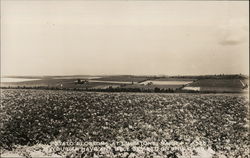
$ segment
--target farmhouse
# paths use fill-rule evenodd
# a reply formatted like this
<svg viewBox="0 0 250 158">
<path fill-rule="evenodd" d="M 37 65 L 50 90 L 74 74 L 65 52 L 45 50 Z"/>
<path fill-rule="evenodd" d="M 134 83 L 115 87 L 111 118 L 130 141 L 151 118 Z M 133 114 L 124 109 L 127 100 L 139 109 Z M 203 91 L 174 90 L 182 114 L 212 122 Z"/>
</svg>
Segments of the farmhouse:
<svg viewBox="0 0 250 158">
<path fill-rule="evenodd" d="M 77 79 L 77 80 L 73 82 L 76 84 L 85 84 L 89 82 L 90 81 L 86 80 Z"/>
</svg>

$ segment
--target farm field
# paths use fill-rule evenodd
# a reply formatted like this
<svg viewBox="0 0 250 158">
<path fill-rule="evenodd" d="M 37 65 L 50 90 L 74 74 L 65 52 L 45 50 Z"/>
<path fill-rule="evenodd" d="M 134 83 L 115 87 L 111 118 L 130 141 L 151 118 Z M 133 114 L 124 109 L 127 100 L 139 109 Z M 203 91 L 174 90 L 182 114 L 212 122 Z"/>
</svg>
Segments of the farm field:
<svg viewBox="0 0 250 158">
<path fill-rule="evenodd" d="M 50 76 L 48 77 L 29 77 L 25 78 L 17 77 L 7 77 L 1 78 L 1 86 L 48 86 L 57 87 L 62 84 L 62 85 L 66 85 L 67 88 L 72 88 L 79 87 L 79 85 L 77 86 L 74 85 L 77 79 L 86 80 L 89 82 L 88 85 L 81 85 L 81 87 L 84 87 L 93 88 L 97 83 L 99 87 L 101 83 L 105 86 L 108 84 L 114 84 L 118 85 L 125 84 L 132 84 L 132 82 L 138 82 L 146 79 L 145 77 L 133 76 L 112 76 L 107 77 L 89 76 Z"/>
<path fill-rule="evenodd" d="M 247 157 L 249 153 L 249 143 L 248 122 L 249 124 L 248 108 L 249 102 L 246 96 L 239 94 L 163 94 L 131 93 L 104 93 L 84 92 L 41 90 L 1 89 L 0 134 L 1 155 L 11 155 L 33 156 L 38 153 L 48 156 L 60 157 L 67 155 L 73 157 L 151 157 L 201 157 L 205 155 L 209 157 Z M 87 142 L 84 146 L 80 146 L 70 150 L 61 147 L 58 142 L 68 142 L 66 141 L 79 142 Z M 89 147 L 95 147 L 99 150 L 82 150 Z M 96 145 L 90 142 L 98 142 L 103 144 L 99 151 L 100 144 Z M 48 150 L 55 147 L 56 150 Z"/>
<path fill-rule="evenodd" d="M 182 78 L 168 77 L 162 77 L 154 80 L 157 81 L 187 81 L 191 82 L 196 80 L 198 79 L 188 78 Z"/>
<path fill-rule="evenodd" d="M 193 82 L 191 81 L 172 81 L 174 80 L 170 81 L 160 81 L 156 80 L 158 81 L 152 80 L 147 80 L 147 81 L 140 83 L 146 85 L 150 83 L 152 83 L 154 85 L 185 85 Z"/>
<path fill-rule="evenodd" d="M 18 86 L 23 87 L 21 86 L 32 87 L 40 86 L 47 87 L 60 87 L 62 86 L 64 88 L 93 88 L 99 86 L 101 87 L 102 86 L 106 87 L 108 85 L 112 86 L 113 85 L 118 85 L 123 84 L 125 83 L 120 83 L 109 81 L 110 82 L 106 82 L 95 80 L 94 79 L 92 83 L 92 80 L 86 84 L 75 84 L 76 79 L 42 79 L 40 80 L 33 80 L 18 82 L 3 82 L 2 81 L 1 86 L 6 87 L 10 86 L 12 87 L 16 87 Z M 83 79 L 85 79 L 84 77 Z"/>
<path fill-rule="evenodd" d="M 198 80 L 197 82 L 193 82 L 193 83 L 189 85 L 191 86 L 198 87 L 229 87 L 242 88 L 242 83 L 241 85 L 240 79 L 205 79 L 203 80 Z"/>
<path fill-rule="evenodd" d="M 123 87 L 121 88 L 138 88 L 144 90 L 154 90 L 156 87 L 162 89 L 172 89 L 174 90 L 182 87 L 184 85 L 182 85 L 178 84 L 180 85 L 169 84 L 169 85 L 167 84 L 163 85 L 165 84 L 159 85 L 153 85 L 155 84 L 151 85 L 135 84 L 133 85 L 129 84 L 131 85 L 126 85 Z"/>
<path fill-rule="evenodd" d="M 245 80 L 237 79 L 200 79 L 202 80 L 198 80 L 187 85 L 187 87 L 199 87 L 200 91 L 204 91 L 221 92 L 241 92 L 243 90 L 245 85 L 247 84 Z"/>
<path fill-rule="evenodd" d="M 110 87 L 118 89 L 121 91 L 128 91 L 133 90 L 141 92 L 144 91 L 154 91 L 156 88 L 161 89 L 162 92 L 171 92 L 169 91 L 183 92 L 198 91 L 201 93 L 206 93 L 210 92 L 219 93 L 238 93 L 248 91 L 249 80 L 245 78 L 236 77 L 232 78 L 215 78 L 200 79 L 190 78 L 164 77 L 146 76 L 119 75 L 117 76 L 53 76 L 37 77 L 23 78 L 19 77 L 13 78 L 3 78 L 1 81 L 1 87 L 11 87 L 16 88 L 29 87 L 34 88 L 39 87 L 48 88 L 46 89 L 53 88 L 78 89 L 85 90 L 108 90 Z M 77 80 L 83 81 L 83 83 L 77 83 Z"/>
<path fill-rule="evenodd" d="M 110 87 L 117 88 L 135 88 L 143 90 L 154 90 L 156 87 L 162 89 L 171 89 L 176 90 L 174 89 L 180 88 L 185 84 L 192 82 L 193 81 L 183 81 L 179 80 L 175 81 L 172 79 L 169 81 L 161 81 L 147 80 L 151 78 L 147 78 L 142 76 L 115 76 L 103 77 L 97 78 L 99 77 L 80 78 L 81 80 L 85 80 L 89 82 L 82 84 L 77 84 L 75 83 L 77 79 L 78 78 L 72 78 L 72 76 L 67 76 L 69 77 L 64 76 L 60 77 L 56 76 L 55 77 L 39 79 L 33 79 L 13 78 L 13 79 L 9 81 L 13 81 L 18 80 L 22 82 L 1 82 L 1 86 L 6 87 L 10 86 L 11 87 L 37 87 L 39 86 L 44 87 L 48 87 L 67 88 L 72 89 L 76 88 L 81 89 L 106 89 Z M 154 83 L 152 85 L 148 85 L 146 84 L 150 82 Z M 153 79 L 152 76 L 151 79 Z M 3 80 L 4 81 L 7 79 Z"/>
<path fill-rule="evenodd" d="M 1 82 L 8 82 L 6 83 L 12 82 L 16 83 L 17 82 L 23 82 L 28 81 L 41 80 L 39 79 L 32 79 L 28 78 L 30 79 L 22 78 L 1 78 Z"/>
<path fill-rule="evenodd" d="M 120 75 L 116 76 L 107 76 L 99 78 L 96 80 L 105 81 L 113 81 L 128 82 L 139 82 L 149 79 L 147 78 L 151 78 L 153 77 L 139 76 L 123 75 Z"/>
</svg>

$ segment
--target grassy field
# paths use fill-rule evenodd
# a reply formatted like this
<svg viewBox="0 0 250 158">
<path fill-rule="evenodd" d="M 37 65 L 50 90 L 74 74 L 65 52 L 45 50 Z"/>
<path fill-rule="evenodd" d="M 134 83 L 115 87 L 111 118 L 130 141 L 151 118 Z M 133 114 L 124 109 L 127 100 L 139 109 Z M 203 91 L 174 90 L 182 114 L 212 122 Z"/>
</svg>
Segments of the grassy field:
<svg viewBox="0 0 250 158">
<path fill-rule="evenodd" d="M 150 78 L 151 78 L 153 77 L 139 76 L 135 76 L 125 75 L 121 75 L 119 76 L 108 76 L 99 78 L 96 80 L 107 81 L 113 81 L 128 82 L 140 82 L 146 80 Z"/>
<path fill-rule="evenodd" d="M 101 82 L 89 82 L 86 84 L 77 84 L 74 82 L 78 79 L 44 79 L 40 80 L 29 81 L 21 82 L 9 82 L 1 83 L 1 86 L 8 87 L 8 86 L 15 87 L 19 86 L 22 87 L 22 86 L 31 87 L 41 86 L 46 87 L 60 87 L 62 86 L 64 88 L 93 88 L 97 86 L 118 85 L 120 85 L 116 83 L 112 83 L 112 81 L 108 82 L 109 83 Z"/>
<path fill-rule="evenodd" d="M 198 79 L 186 78 L 179 78 L 165 77 L 161 77 L 163 78 L 155 79 L 155 81 L 194 81 Z"/>
<path fill-rule="evenodd" d="M 190 84 L 190 86 L 197 87 L 226 87 L 239 88 L 243 88 L 242 83 L 241 85 L 240 79 L 202 79 L 204 80 L 199 80 Z"/>
<path fill-rule="evenodd" d="M 95 155 L 101 157 L 190 157 L 192 156 L 201 157 L 202 151 L 211 156 L 240 157 L 247 157 L 249 150 L 249 140 L 248 125 L 249 121 L 248 110 L 249 103 L 246 97 L 238 94 L 208 94 L 204 95 L 200 94 L 162 94 L 130 93 L 103 93 L 60 91 L 38 90 L 8 90 L 1 90 L 0 133 L 0 140 L 1 154 L 4 155 L 11 153 L 28 156 L 33 155 L 37 152 L 43 153 L 46 156 L 56 155 L 61 156 L 71 155 L 73 157 L 79 157 L 83 156 L 92 157 Z M 90 142 L 83 146 L 77 147 L 68 151 L 61 148 L 54 142 L 66 142 L 64 141 L 82 142 Z M 104 142 L 102 150 L 90 151 L 82 150 L 88 147 L 99 147 L 90 143 L 91 142 Z M 53 147 L 58 147 L 57 150 L 46 150 Z M 148 145 L 137 145 L 141 142 L 148 143 Z"/>
<path fill-rule="evenodd" d="M 137 84 L 133 85 L 127 85 L 121 88 L 132 88 L 147 89 L 152 90 L 156 88 L 156 87 L 162 89 L 169 89 L 169 88 L 174 90 L 182 87 L 182 85 L 146 85 Z"/>
<path fill-rule="evenodd" d="M 188 87 L 200 87 L 200 91 L 204 91 L 209 92 L 209 91 L 214 92 L 239 92 L 243 91 L 244 87 L 243 83 L 245 83 L 245 81 L 244 80 L 236 79 L 200 79 L 202 80 L 198 80 L 190 84 L 188 84 Z"/>
<path fill-rule="evenodd" d="M 110 87 L 116 88 L 127 89 L 140 89 L 137 91 L 149 90 L 149 91 L 159 88 L 164 90 L 169 89 L 174 90 L 178 90 L 178 92 L 190 92 L 191 87 L 196 87 L 193 89 L 198 89 L 202 93 L 210 92 L 221 93 L 227 92 L 233 93 L 237 93 L 245 91 L 248 89 L 249 80 L 242 78 L 238 77 L 230 78 L 225 78 L 225 76 L 221 76 L 224 78 L 197 79 L 193 78 L 164 77 L 144 76 L 121 75 L 116 76 L 58 76 L 32 77 L 29 79 L 39 79 L 37 80 L 28 81 L 20 82 L 1 82 L 1 87 L 40 87 L 49 88 L 53 87 L 69 89 L 106 89 Z M 82 84 L 76 84 L 76 81 L 79 79 L 85 80 L 89 82 Z M 17 79 L 21 79 L 21 77 L 17 77 Z M 151 85 L 147 85 L 150 81 Z M 186 86 L 188 88 L 181 89 Z"/>
<path fill-rule="evenodd" d="M 112 87 L 131 88 L 136 88 L 153 90 L 155 88 L 172 89 L 176 89 L 182 87 L 182 85 L 170 85 L 166 84 L 160 85 L 142 85 L 137 83 L 140 82 L 144 81 L 148 79 L 154 79 L 153 77 L 135 76 L 129 76 L 125 75 L 127 76 L 109 76 L 92 79 L 87 79 L 89 82 L 85 84 L 75 84 L 75 81 L 79 78 L 71 78 L 71 76 L 66 79 L 65 78 L 64 76 L 60 78 L 60 77 L 45 78 L 38 80 L 29 81 L 21 82 L 11 82 L 1 83 L 1 86 L 6 87 L 10 86 L 11 87 L 17 87 L 17 86 L 21 87 L 25 86 L 26 87 L 34 87 L 38 86 L 47 87 L 72 88 L 71 89 L 77 88 L 84 89 L 88 88 L 95 89 L 97 88 L 100 89 L 106 88 L 112 86 Z M 84 80 L 87 78 L 81 78 Z M 170 80 L 173 81 L 173 79 Z M 179 81 L 179 79 L 176 80 Z M 133 82 L 134 84 L 131 83 Z"/>
</svg>

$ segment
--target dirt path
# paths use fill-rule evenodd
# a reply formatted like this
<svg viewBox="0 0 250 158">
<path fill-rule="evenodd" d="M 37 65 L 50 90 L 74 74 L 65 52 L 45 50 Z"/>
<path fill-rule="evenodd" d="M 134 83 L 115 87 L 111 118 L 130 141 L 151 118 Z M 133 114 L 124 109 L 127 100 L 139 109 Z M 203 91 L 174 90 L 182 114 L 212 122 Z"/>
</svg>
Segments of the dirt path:
<svg viewBox="0 0 250 158">
<path fill-rule="evenodd" d="M 240 80 L 241 83 L 244 88 L 245 86 L 245 84 Z"/>
</svg>

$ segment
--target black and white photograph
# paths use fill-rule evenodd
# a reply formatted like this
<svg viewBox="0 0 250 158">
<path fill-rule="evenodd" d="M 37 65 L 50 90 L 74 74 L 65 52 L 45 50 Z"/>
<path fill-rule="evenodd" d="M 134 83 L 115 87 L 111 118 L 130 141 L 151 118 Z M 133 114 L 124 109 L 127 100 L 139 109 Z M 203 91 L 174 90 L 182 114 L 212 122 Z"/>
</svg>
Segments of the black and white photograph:
<svg viewBox="0 0 250 158">
<path fill-rule="evenodd" d="M 215 0 L 110 0 L 1 0 L 1 16 L 0 113 L 0 158 L 250 158 L 249 99 L 249 1 Z"/>
</svg>

